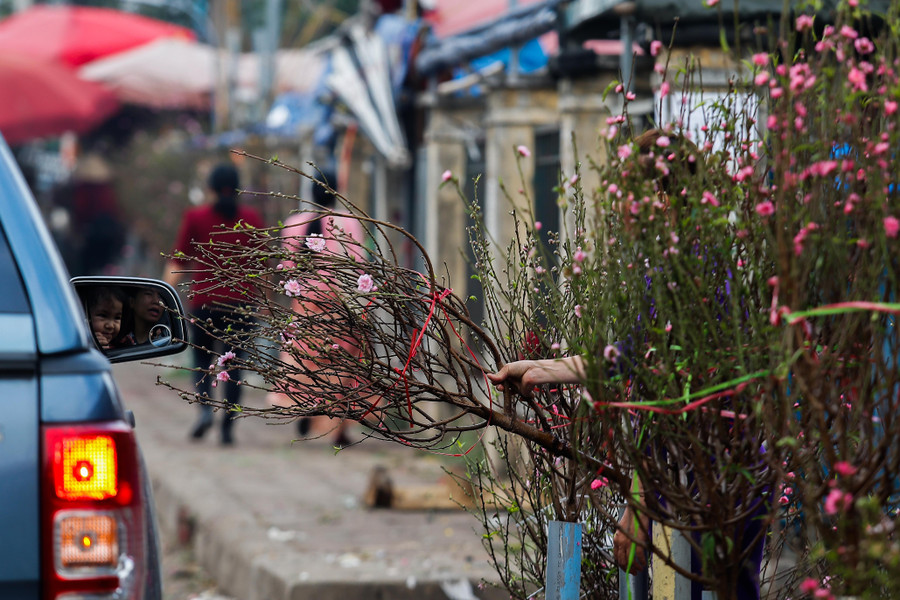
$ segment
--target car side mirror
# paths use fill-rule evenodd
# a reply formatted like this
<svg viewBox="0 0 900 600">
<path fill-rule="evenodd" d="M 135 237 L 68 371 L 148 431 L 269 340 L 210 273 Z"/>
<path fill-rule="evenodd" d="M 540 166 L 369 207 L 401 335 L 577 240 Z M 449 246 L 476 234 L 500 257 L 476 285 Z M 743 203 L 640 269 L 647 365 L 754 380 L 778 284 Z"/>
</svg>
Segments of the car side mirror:
<svg viewBox="0 0 900 600">
<path fill-rule="evenodd" d="M 90 333 L 96 345 L 113 363 L 137 360 L 179 353 L 188 347 L 188 339 L 183 307 L 176 291 L 169 285 L 159 280 L 140 278 L 109 276 L 74 277 L 71 281 L 80 299 Z"/>
</svg>

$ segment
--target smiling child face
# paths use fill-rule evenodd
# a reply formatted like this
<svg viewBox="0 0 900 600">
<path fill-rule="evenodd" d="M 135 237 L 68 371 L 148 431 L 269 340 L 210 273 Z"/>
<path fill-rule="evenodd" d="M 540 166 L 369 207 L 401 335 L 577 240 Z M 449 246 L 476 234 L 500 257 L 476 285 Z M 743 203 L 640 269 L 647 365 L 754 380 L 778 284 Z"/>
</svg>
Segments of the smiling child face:
<svg viewBox="0 0 900 600">
<path fill-rule="evenodd" d="M 121 301 L 111 297 L 106 297 L 99 300 L 92 309 L 90 317 L 91 328 L 101 348 L 108 349 L 111 342 L 118 334 L 121 327 L 123 305 Z"/>
</svg>

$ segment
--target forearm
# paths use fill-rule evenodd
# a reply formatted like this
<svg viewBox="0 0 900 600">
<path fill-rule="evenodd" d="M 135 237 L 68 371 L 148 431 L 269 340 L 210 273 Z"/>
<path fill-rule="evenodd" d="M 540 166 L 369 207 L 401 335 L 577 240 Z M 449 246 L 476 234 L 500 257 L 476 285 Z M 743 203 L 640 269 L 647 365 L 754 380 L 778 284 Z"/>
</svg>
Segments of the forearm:
<svg viewBox="0 0 900 600">
<path fill-rule="evenodd" d="M 535 373 L 540 379 L 534 383 L 559 383 L 563 384 L 574 383 L 581 383 L 585 381 L 586 377 L 584 362 L 582 356 L 568 356 L 568 357 L 557 359 L 543 359 L 535 361 Z"/>
</svg>

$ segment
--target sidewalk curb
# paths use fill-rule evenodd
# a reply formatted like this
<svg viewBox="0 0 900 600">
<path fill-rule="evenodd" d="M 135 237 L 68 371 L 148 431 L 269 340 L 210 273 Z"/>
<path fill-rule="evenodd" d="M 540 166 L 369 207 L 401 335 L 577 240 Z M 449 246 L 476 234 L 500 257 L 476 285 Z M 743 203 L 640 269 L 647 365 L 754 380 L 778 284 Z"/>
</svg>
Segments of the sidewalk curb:
<svg viewBox="0 0 900 600">
<path fill-rule="evenodd" d="M 441 581 L 412 582 L 404 580 L 302 582 L 298 574 L 292 582 L 286 572 L 294 565 L 290 555 L 273 554 L 270 542 L 249 539 L 258 528 L 248 519 L 237 516 L 242 523 L 236 523 L 234 514 L 225 515 L 230 519 L 228 528 L 215 528 L 215 522 L 224 516 L 191 508 L 166 482 L 156 479 L 153 484 L 160 531 L 165 538 L 189 543 L 198 561 L 227 593 L 242 600 L 456 600 L 444 591 Z M 493 588 L 485 588 L 476 592 L 478 600 L 499 600 L 509 598 L 505 591 Z M 479 582 L 470 581 L 473 591 Z M 192 528 L 193 532 L 185 532 L 185 527 Z M 181 539 L 187 534 L 190 540 Z"/>
</svg>

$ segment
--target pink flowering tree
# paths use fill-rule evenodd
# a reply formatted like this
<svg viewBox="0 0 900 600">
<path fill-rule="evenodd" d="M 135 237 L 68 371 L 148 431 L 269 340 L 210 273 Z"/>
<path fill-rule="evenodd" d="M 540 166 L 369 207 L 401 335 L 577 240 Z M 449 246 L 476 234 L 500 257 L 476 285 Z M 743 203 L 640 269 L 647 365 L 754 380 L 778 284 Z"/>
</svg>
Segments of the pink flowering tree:
<svg viewBox="0 0 900 600">
<path fill-rule="evenodd" d="M 797 566 L 779 572 L 778 597 L 890 596 L 900 580 L 900 548 L 895 537 L 900 482 L 900 374 L 897 351 L 900 137 L 897 13 L 873 20 L 856 1 L 846 3 L 832 25 L 821 27 L 812 13 L 796 15 L 773 45 L 754 49 L 724 99 L 681 114 L 650 138 L 633 131 L 626 112 L 605 135 L 607 164 L 590 163 L 601 185 L 583 190 L 579 172 L 561 175 L 558 191 L 565 226 L 544 244 L 530 212 L 518 210 L 515 239 L 499 248 L 486 236 L 478 202 L 469 199 L 476 270 L 484 291 L 485 319 L 477 323 L 414 236 L 347 206 L 368 231 L 369 240 L 354 240 L 339 227 L 334 211 L 319 210 L 332 244 L 279 227 L 252 231 L 241 260 L 218 262 L 207 248 L 197 248 L 198 277 L 227 286 L 251 282 L 245 314 L 258 328 L 214 332 L 242 352 L 213 364 L 208 376 L 219 377 L 233 365 L 257 374 L 265 389 L 289 397 L 289 404 L 246 411 L 272 420 L 324 415 L 359 421 L 372 437 L 463 455 L 465 434 L 491 426 L 511 434 L 499 442 L 505 469 L 482 461 L 471 470 L 480 487 L 487 546 L 510 594 L 524 599 L 542 584 L 548 518 L 586 523 L 583 592 L 593 597 L 614 597 L 610 539 L 617 533 L 635 541 L 631 561 L 645 548 L 681 573 L 731 599 L 760 545 L 774 558 L 786 544 Z M 553 358 L 583 355 L 587 373 L 578 385 L 550 386 L 531 395 L 492 391 L 483 375 L 515 359 Z M 644 518 L 681 532 L 699 563 L 696 568 L 674 561 L 670 547 L 642 537 Z M 422 273 L 402 266 L 389 240 L 399 237 L 416 249 L 426 267 Z M 686 68 L 683 78 L 666 82 L 663 93 L 698 79 Z M 618 526 L 619 504 L 632 508 L 636 522 Z M 739 99 L 750 94 L 759 98 L 753 113 Z M 521 161 L 530 159 L 525 146 L 511 149 Z M 178 390 L 188 399 L 207 402 L 189 390 Z M 459 183 L 447 171 L 444 186 Z"/>
</svg>

